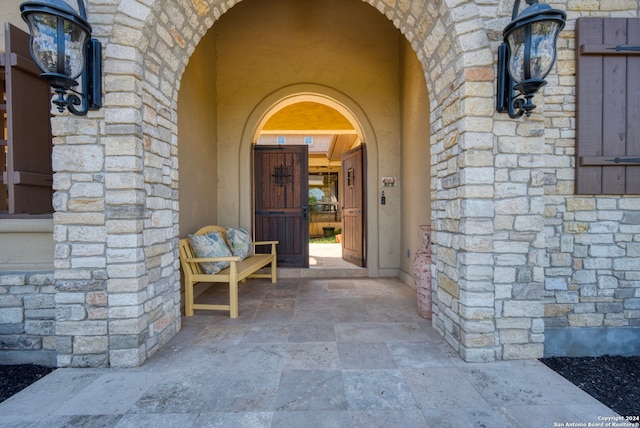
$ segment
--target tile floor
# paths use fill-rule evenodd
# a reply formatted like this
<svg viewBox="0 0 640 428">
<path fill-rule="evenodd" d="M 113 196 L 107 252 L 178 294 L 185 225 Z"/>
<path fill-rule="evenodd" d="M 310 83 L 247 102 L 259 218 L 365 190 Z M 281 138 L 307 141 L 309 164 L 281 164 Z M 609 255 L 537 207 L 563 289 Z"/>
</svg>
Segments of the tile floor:
<svg viewBox="0 0 640 428">
<path fill-rule="evenodd" d="M 197 311 L 194 317 L 183 318 L 183 330 L 139 369 L 59 369 L 0 405 L 0 427 L 58 427 L 75 426 L 98 427 L 396 427 L 553 427 L 560 423 L 591 423 L 616 414 L 537 361 L 519 361 L 472 364 L 465 363 L 416 311 L 415 291 L 397 279 L 347 279 L 281 279 L 276 285 L 264 280 L 250 280 L 240 286 L 240 316 L 230 320 L 227 312 Z M 214 286 L 199 298 L 211 301 L 224 300 L 227 294 Z"/>
</svg>

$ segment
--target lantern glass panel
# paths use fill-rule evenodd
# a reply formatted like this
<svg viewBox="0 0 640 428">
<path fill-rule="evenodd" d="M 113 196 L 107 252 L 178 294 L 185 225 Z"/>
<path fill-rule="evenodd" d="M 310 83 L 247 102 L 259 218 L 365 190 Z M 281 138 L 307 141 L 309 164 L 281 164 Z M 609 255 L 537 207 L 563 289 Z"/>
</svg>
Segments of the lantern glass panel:
<svg viewBox="0 0 640 428">
<path fill-rule="evenodd" d="M 560 27 L 559 22 L 548 20 L 540 20 L 515 29 L 507 36 L 507 40 L 510 50 L 509 71 L 514 81 L 518 83 L 525 80 L 534 79 L 543 79 L 547 76 L 556 60 L 556 51 L 555 46 Z M 529 56 L 529 60 L 528 67 L 525 63 L 526 50 L 528 50 Z"/>
<path fill-rule="evenodd" d="M 88 34 L 82 27 L 68 20 L 45 13 L 33 13 L 28 16 L 28 22 L 31 29 L 32 39 L 31 49 L 37 64 L 43 72 L 63 74 L 72 79 L 76 78 L 81 74 L 84 67 L 85 57 L 84 49 Z M 58 26 L 62 26 L 64 34 L 64 42 L 62 70 L 58 66 L 58 30 Z"/>
</svg>

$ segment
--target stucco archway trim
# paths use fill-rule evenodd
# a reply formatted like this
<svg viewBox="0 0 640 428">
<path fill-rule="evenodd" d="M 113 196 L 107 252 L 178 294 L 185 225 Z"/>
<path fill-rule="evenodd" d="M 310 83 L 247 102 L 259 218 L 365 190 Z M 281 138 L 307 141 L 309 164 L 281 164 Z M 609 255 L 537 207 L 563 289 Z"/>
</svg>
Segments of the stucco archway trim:
<svg viewBox="0 0 640 428">
<path fill-rule="evenodd" d="M 252 189 L 251 148 L 256 141 L 261 128 L 272 114 L 289 105 L 304 101 L 311 101 L 323 104 L 335 109 L 345 116 L 354 127 L 359 137 L 367 145 L 367 187 L 370 191 L 377 188 L 378 178 L 378 145 L 374 129 L 365 112 L 358 103 L 347 95 L 331 87 L 312 83 L 299 83 L 280 88 L 263 98 L 253 109 L 246 121 L 242 133 L 239 156 L 239 189 Z M 369 256 L 367 266 L 370 278 L 379 276 L 378 245 L 379 240 L 377 202 L 377 198 L 370 195 L 367 199 L 367 252 Z M 252 224 L 252 193 L 242 192 L 239 196 L 239 223 L 248 227 Z"/>
</svg>

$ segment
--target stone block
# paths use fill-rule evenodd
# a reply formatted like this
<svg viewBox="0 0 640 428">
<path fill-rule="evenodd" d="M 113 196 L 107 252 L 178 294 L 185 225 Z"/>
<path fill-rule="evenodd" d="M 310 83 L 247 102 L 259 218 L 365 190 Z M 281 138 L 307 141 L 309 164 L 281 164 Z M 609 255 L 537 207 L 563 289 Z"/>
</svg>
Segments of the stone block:
<svg viewBox="0 0 640 428">
<path fill-rule="evenodd" d="M 144 307 L 141 305 L 136 305 L 132 306 L 112 306 L 108 308 L 108 317 L 112 319 L 125 319 L 136 318 L 144 314 Z"/>
<path fill-rule="evenodd" d="M 108 332 L 106 320 L 86 320 L 84 321 L 58 321 L 56 325 L 56 334 L 60 336 L 96 336 L 107 335 Z"/>
<path fill-rule="evenodd" d="M 496 360 L 496 356 L 495 352 L 493 348 L 468 348 L 462 345 L 459 350 L 460 355 L 463 360 L 470 363 L 475 363 L 492 362 Z"/>
<path fill-rule="evenodd" d="M 147 322 L 145 317 L 137 319 L 131 319 L 113 320 L 109 321 L 109 333 L 113 335 L 136 335 L 143 332 L 147 330 Z"/>
<path fill-rule="evenodd" d="M 503 317 L 527 317 L 538 318 L 544 316 L 544 304 L 539 301 L 505 301 L 503 304 Z"/>
<path fill-rule="evenodd" d="M 103 354 L 107 352 L 108 348 L 108 340 L 107 336 L 78 336 L 73 339 L 73 350 L 74 354 Z"/>
<path fill-rule="evenodd" d="M 26 284 L 26 279 L 25 275 L 2 274 L 0 274 L 0 286 L 18 286 Z"/>
<path fill-rule="evenodd" d="M 27 320 L 25 323 L 25 333 L 36 336 L 49 336 L 55 334 L 55 320 Z"/>
<path fill-rule="evenodd" d="M 71 355 L 69 366 L 79 368 L 86 368 L 105 367 L 109 366 L 108 356 L 105 352 L 105 354 L 98 354 L 76 355 Z"/>
<path fill-rule="evenodd" d="M 503 344 L 509 343 L 510 344 L 519 343 L 523 344 L 528 343 L 529 339 L 528 330 L 512 329 L 505 329 L 499 331 L 500 339 L 500 343 Z"/>
<path fill-rule="evenodd" d="M 624 305 L 624 309 L 627 310 L 640 310 L 640 298 L 631 298 L 633 299 L 629 299 L 625 300 Z"/>
<path fill-rule="evenodd" d="M 464 331 L 461 331 L 460 336 L 461 336 L 460 341 L 463 346 L 469 348 L 484 348 L 493 347 L 495 338 L 494 333 L 468 333 Z"/>
<path fill-rule="evenodd" d="M 530 343 L 528 344 L 504 344 L 503 349 L 502 356 L 504 360 L 529 359 L 538 359 L 543 357 L 544 349 L 544 345 L 541 343 Z"/>
<path fill-rule="evenodd" d="M 72 351 L 72 347 L 73 337 L 67 336 L 55 335 L 55 348 L 59 353 L 64 354 L 70 354 Z"/>
<path fill-rule="evenodd" d="M 111 367 L 119 367 L 123 368 L 130 367 L 136 367 L 140 365 L 145 361 L 144 349 L 141 345 L 141 347 L 133 349 L 113 349 L 109 351 L 109 360 Z"/>
<path fill-rule="evenodd" d="M 545 304 L 544 315 L 546 317 L 556 317 L 565 315 L 573 309 L 573 304 Z"/>
<path fill-rule="evenodd" d="M 568 211 L 592 211 L 596 209 L 596 200 L 593 198 L 568 198 L 566 202 Z"/>
<path fill-rule="evenodd" d="M 613 313 L 623 313 L 623 302 L 603 302 L 601 303 L 596 303 L 595 306 L 597 312 L 600 313 L 610 314 Z"/>
<path fill-rule="evenodd" d="M 579 301 L 579 293 L 575 291 L 559 291 L 555 293 L 556 301 L 556 303 L 560 304 L 565 303 L 578 303 Z"/>
<path fill-rule="evenodd" d="M 24 320 L 24 313 L 21 307 L 4 307 L 0 309 L 0 324 L 21 324 Z"/>
<path fill-rule="evenodd" d="M 0 295 L 0 308 L 17 307 L 22 307 L 22 301 L 15 296 L 13 295 L 8 294 L 6 295 Z"/>
<path fill-rule="evenodd" d="M 128 349 L 137 348 L 141 346 L 145 345 L 145 340 L 147 336 L 145 332 L 135 335 L 113 335 L 109 336 L 109 349 L 113 350 L 118 349 Z"/>
<path fill-rule="evenodd" d="M 460 317 L 464 318 L 468 320 L 492 320 L 495 315 L 495 311 L 493 308 L 477 307 L 468 307 L 461 304 L 459 307 L 459 311 Z"/>
<path fill-rule="evenodd" d="M 439 272 L 438 277 L 438 288 L 443 291 L 444 291 L 454 298 L 458 298 L 459 293 L 458 284 L 451 279 L 447 276 Z"/>
<path fill-rule="evenodd" d="M 603 326 L 604 314 L 583 313 L 581 314 L 569 314 L 568 317 L 569 325 L 572 327 L 594 327 Z"/>
<path fill-rule="evenodd" d="M 36 295 L 24 296 L 23 300 L 25 309 L 50 309 L 55 307 L 55 295 L 51 294 L 38 294 Z"/>
<path fill-rule="evenodd" d="M 91 320 L 105 320 L 109 318 L 109 310 L 105 307 L 89 307 L 87 310 L 87 318 Z"/>
<path fill-rule="evenodd" d="M 487 292 L 488 293 L 476 292 L 469 292 L 465 290 L 461 290 L 459 298 L 460 299 L 460 303 L 469 307 L 493 307 L 495 300 L 493 293 Z"/>
<path fill-rule="evenodd" d="M 108 306 L 108 294 L 105 292 L 90 292 L 86 294 L 86 304 L 93 306 Z"/>
<path fill-rule="evenodd" d="M 549 277 L 545 278 L 545 289 L 550 291 L 557 290 L 567 290 L 567 285 L 568 281 L 567 278 L 557 277 Z"/>
<path fill-rule="evenodd" d="M 537 334 L 541 334 L 543 333 L 545 328 L 544 319 L 533 319 L 532 322 L 531 329 L 532 333 Z"/>
<path fill-rule="evenodd" d="M 10 350 L 29 351 L 40 350 L 42 347 L 42 343 L 41 338 L 33 336 L 19 335 L 4 335 L 0 337 L 0 350 Z"/>
<path fill-rule="evenodd" d="M 0 324 L 0 335 L 16 334 L 20 334 L 24 333 L 24 323 L 20 322 L 22 323 L 8 324 Z"/>
<path fill-rule="evenodd" d="M 59 305 L 56 309 L 56 319 L 59 321 L 80 321 L 86 319 L 87 315 L 84 305 L 73 304 L 75 305 Z"/>
<path fill-rule="evenodd" d="M 543 284 L 537 283 L 514 283 L 512 289 L 513 289 L 512 298 L 519 300 L 541 300 L 544 294 Z"/>
<path fill-rule="evenodd" d="M 500 330 L 507 329 L 521 329 L 528 330 L 531 328 L 532 322 L 531 318 L 497 318 L 496 321 L 496 328 Z"/>
</svg>

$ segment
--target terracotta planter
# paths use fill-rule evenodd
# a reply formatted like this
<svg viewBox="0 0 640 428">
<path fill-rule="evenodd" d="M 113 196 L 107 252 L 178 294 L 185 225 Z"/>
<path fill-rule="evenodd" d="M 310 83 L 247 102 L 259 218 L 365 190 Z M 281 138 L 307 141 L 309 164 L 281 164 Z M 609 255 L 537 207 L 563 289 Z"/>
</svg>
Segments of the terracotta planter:
<svg viewBox="0 0 640 428">
<path fill-rule="evenodd" d="M 423 246 L 417 251 L 414 263 L 414 276 L 416 284 L 418 310 L 418 314 L 422 317 L 428 319 L 432 319 L 432 294 L 431 271 L 431 227 L 427 225 L 420 226 L 423 236 Z"/>
</svg>

